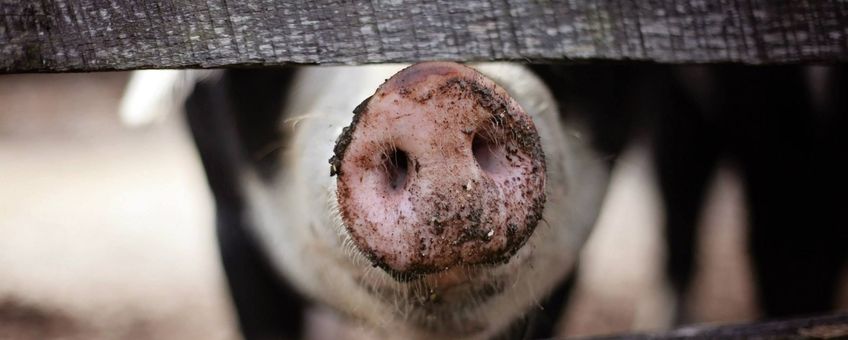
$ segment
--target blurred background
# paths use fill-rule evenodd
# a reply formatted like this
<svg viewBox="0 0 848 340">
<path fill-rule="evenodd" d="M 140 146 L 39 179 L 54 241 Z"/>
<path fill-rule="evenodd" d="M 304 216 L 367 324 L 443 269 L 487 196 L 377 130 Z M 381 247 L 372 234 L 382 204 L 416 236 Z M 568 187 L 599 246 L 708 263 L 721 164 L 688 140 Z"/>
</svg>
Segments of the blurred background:
<svg viewBox="0 0 848 340">
<path fill-rule="evenodd" d="M 200 164 L 181 116 L 175 114 L 152 126 L 131 129 L 120 124 L 116 110 L 129 73 L 96 73 L 84 74 L 0 75 L 0 316 L 0 339 L 238 339 L 234 318 L 215 244 L 212 205 Z M 562 331 L 569 336 L 666 329 L 671 324 L 671 297 L 661 274 L 664 255 L 660 239 L 661 213 L 646 143 L 638 143 L 628 149 L 617 166 L 600 222 L 586 247 L 577 287 Z M 696 283 L 691 295 L 690 313 L 695 322 L 733 322 L 755 320 L 759 314 L 752 294 L 751 275 L 744 248 L 746 213 L 738 178 L 726 165 L 714 176 L 703 216 Z M 839 298 L 839 307 L 848 310 L 848 277 Z"/>
<path fill-rule="evenodd" d="M 0 236 L 0 326 L 0 339 L 236 339 L 235 326 L 215 248 L 211 204 L 202 169 L 179 116 L 160 124 L 143 129 L 124 128 L 117 117 L 117 106 L 129 73 L 93 73 L 89 74 L 41 74 L 0 76 Z"/>
</svg>

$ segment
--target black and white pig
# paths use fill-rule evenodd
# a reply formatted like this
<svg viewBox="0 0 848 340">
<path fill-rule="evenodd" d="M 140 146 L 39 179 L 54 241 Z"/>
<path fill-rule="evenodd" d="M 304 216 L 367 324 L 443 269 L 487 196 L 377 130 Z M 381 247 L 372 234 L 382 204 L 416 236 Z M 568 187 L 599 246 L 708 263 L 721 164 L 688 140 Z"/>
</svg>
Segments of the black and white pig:
<svg viewBox="0 0 848 340">
<path fill-rule="evenodd" d="M 184 107 L 216 202 L 218 239 L 223 263 L 243 333 L 247 339 L 286 338 L 466 338 L 470 339 L 550 337 L 563 306 L 578 252 L 594 225 L 608 181 L 608 167 L 589 147 L 581 127 L 563 123 L 554 95 L 532 71 L 521 65 L 502 63 L 464 65 L 448 62 L 429 62 L 421 64 L 284 68 L 275 70 L 231 70 L 207 72 L 190 80 Z"/>
</svg>

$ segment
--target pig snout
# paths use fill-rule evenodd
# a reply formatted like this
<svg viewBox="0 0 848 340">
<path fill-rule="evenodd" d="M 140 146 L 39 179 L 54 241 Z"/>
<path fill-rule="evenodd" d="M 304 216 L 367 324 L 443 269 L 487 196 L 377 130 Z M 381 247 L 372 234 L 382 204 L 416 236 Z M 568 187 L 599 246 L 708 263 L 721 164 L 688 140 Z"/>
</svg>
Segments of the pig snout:
<svg viewBox="0 0 848 340">
<path fill-rule="evenodd" d="M 531 118 L 506 91 L 473 69 L 459 64 L 446 62 L 419 63 L 398 72 L 378 88 L 376 93 L 355 109 L 353 121 L 339 136 L 331 160 L 331 175 L 337 175 L 337 200 L 342 221 L 355 244 L 372 262 L 400 280 L 464 265 L 504 263 L 518 251 L 530 236 L 541 217 L 545 199 L 545 160 L 539 136 Z"/>
</svg>

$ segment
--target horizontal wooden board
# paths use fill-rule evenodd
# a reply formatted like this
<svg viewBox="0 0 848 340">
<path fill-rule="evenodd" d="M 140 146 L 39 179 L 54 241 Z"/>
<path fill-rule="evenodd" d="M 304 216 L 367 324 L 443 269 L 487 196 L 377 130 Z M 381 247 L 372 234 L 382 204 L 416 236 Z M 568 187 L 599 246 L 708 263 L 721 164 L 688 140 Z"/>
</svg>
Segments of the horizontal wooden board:
<svg viewBox="0 0 848 340">
<path fill-rule="evenodd" d="M 475 0 L 457 1 L 441 0 L 307 1 L 247 0 L 171 0 L 149 1 L 115 0 L 0 0 L 0 72 L 90 71 L 147 68 L 202 68 L 232 66 L 269 66 L 293 63 L 348 64 L 434 60 L 467 60 L 571 61 L 580 60 L 647 61 L 669 63 L 739 62 L 744 63 L 843 62 L 848 60 L 848 1 L 701 0 L 679 1 L 647 0 Z"/>
</svg>

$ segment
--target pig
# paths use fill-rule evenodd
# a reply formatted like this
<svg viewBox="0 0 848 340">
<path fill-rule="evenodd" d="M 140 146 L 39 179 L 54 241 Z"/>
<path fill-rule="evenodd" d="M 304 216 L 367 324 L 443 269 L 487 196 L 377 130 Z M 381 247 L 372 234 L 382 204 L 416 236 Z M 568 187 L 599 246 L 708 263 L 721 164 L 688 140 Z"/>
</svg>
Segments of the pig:
<svg viewBox="0 0 848 340">
<path fill-rule="evenodd" d="M 290 67 L 279 69 L 190 72 L 187 81 L 171 74 L 156 77 L 179 83 L 189 123 L 216 202 L 218 240 L 223 263 L 243 333 L 247 338 L 366 337 L 534 338 L 551 336 L 573 278 L 574 259 L 594 220 L 609 168 L 615 166 L 616 156 L 635 135 L 651 136 L 664 208 L 668 275 L 677 296 L 677 322 L 687 322 L 684 297 L 692 282 L 695 264 L 697 217 L 707 181 L 719 158 L 732 159 L 744 177 L 751 214 L 750 254 L 764 317 L 785 316 L 822 312 L 831 308 L 846 255 L 845 221 L 837 206 L 845 185 L 844 137 L 846 72 L 841 66 L 682 66 L 604 63 L 579 65 L 476 64 L 471 66 L 503 89 L 534 122 L 545 159 L 544 207 L 537 226 L 516 234 L 514 246 L 486 250 L 472 245 L 463 253 L 448 242 L 416 248 L 414 240 L 435 238 L 442 219 L 405 223 L 424 233 L 412 238 L 382 234 L 382 242 L 368 238 L 368 225 L 353 217 L 357 210 L 337 199 L 340 178 L 350 173 L 339 155 L 347 153 L 359 124 L 350 124 L 365 111 L 380 85 L 408 66 L 380 65 L 353 67 Z M 405 189 L 418 160 L 396 141 L 377 148 L 385 193 Z M 453 229 L 452 239 L 463 243 L 507 240 L 489 229 L 472 228 L 464 234 Z M 458 181 L 449 173 L 439 186 L 482 198 L 480 181 Z M 481 150 L 498 149 L 498 138 L 470 138 L 475 162 L 486 164 Z M 127 104 L 129 123 L 140 121 L 134 111 L 150 110 L 143 101 Z M 511 282 L 508 289 L 499 286 L 497 276 Z M 428 143 L 416 135 L 413 144 Z M 380 133 L 392 133 L 392 128 L 383 126 Z M 391 118 L 375 118 L 370 126 Z M 462 196 L 450 203 L 468 203 Z M 386 243 L 402 251 L 387 251 Z"/>
<path fill-rule="evenodd" d="M 550 337 L 565 303 L 579 252 L 597 217 L 610 174 L 604 160 L 592 150 L 582 124 L 563 120 L 556 98 L 534 72 L 521 64 L 503 63 L 460 64 L 451 62 L 426 62 L 413 65 L 318 66 L 260 70 L 230 70 L 196 72 L 183 88 L 186 116 L 215 201 L 219 250 L 243 335 L 249 339 L 284 338 L 456 338 L 473 339 Z"/>
</svg>

